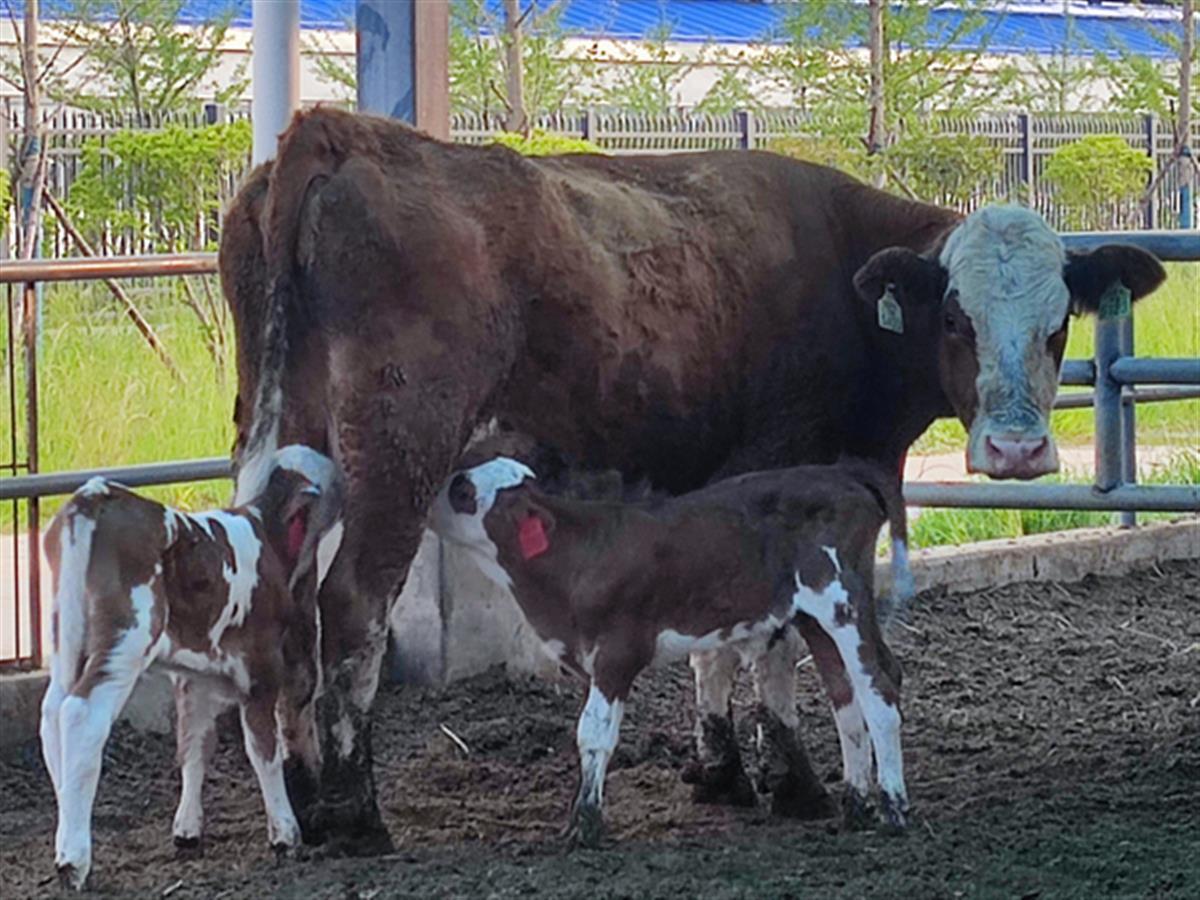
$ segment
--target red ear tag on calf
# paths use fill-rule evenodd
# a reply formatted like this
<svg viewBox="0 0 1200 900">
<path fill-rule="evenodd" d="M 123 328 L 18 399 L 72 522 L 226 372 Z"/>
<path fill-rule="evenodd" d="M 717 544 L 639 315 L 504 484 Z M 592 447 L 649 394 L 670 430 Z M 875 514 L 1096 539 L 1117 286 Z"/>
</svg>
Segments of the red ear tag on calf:
<svg viewBox="0 0 1200 900">
<path fill-rule="evenodd" d="M 290 560 L 294 562 L 298 557 L 304 542 L 306 534 L 306 523 L 307 515 L 306 511 L 301 511 L 291 519 L 289 523 L 287 537 L 287 549 Z"/>
<path fill-rule="evenodd" d="M 521 522 L 519 529 L 519 544 L 523 558 L 527 560 L 537 557 L 548 550 L 549 544 L 541 519 L 535 515 L 530 515 Z"/>
</svg>

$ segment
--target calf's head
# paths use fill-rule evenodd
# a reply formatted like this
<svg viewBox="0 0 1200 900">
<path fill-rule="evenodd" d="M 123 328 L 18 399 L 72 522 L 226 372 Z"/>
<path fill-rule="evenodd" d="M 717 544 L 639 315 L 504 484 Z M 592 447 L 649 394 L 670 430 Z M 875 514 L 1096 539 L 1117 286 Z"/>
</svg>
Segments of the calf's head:
<svg viewBox="0 0 1200 900">
<path fill-rule="evenodd" d="M 534 473 L 523 464 L 505 457 L 498 457 L 483 464 L 454 473 L 439 492 L 431 508 L 429 526 L 442 538 L 465 548 L 487 576 L 498 583 L 507 586 L 510 580 L 498 561 L 499 545 L 513 544 L 515 550 L 528 559 L 547 550 L 548 533 L 553 527 L 552 519 L 546 511 L 540 509 L 527 482 L 535 478 Z"/>
<path fill-rule="evenodd" d="M 321 538 L 333 525 L 341 512 L 341 489 L 335 465 L 329 458 L 305 446 L 291 445 L 278 450 L 273 456 L 266 485 L 255 504 L 261 513 L 268 544 L 281 562 L 287 577 L 289 590 L 293 590 L 315 567 L 317 546 Z"/>
<path fill-rule="evenodd" d="M 1153 291 L 1166 276 L 1156 257 L 1135 247 L 1113 244 L 1085 253 L 1066 253 L 1060 238 L 1036 212 L 1014 205 L 982 208 L 955 225 L 935 254 L 923 255 L 909 248 L 891 247 L 877 253 L 855 274 L 855 287 L 864 301 L 879 308 L 879 326 L 898 333 L 895 339 L 921 341 L 935 354 L 941 388 L 969 433 L 966 469 L 996 478 L 1031 478 L 1058 470 L 1057 451 L 1048 427 L 1071 315 L 1097 312 L 1107 292 L 1125 287 L 1134 301 Z"/>
</svg>

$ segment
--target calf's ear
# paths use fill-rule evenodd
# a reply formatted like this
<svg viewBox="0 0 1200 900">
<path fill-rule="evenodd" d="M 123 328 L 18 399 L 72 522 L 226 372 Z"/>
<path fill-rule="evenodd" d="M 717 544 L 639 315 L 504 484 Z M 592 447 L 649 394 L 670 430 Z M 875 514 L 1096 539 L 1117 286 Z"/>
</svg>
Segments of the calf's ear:
<svg viewBox="0 0 1200 900">
<path fill-rule="evenodd" d="M 1134 246 L 1119 244 L 1107 244 L 1088 252 L 1068 254 L 1063 276 L 1071 295 L 1071 309 L 1074 314 L 1098 313 L 1102 299 L 1113 285 L 1119 283 L 1129 290 L 1131 299 L 1135 301 L 1155 290 L 1166 279 L 1166 272 L 1160 261 L 1152 254 Z"/>
<path fill-rule="evenodd" d="M 856 291 L 865 302 L 875 304 L 882 298 L 889 287 L 893 289 L 894 298 L 904 306 L 938 302 L 946 290 L 946 272 L 937 261 L 926 257 L 908 248 L 892 247 L 876 252 L 855 274 L 853 280 Z"/>
</svg>

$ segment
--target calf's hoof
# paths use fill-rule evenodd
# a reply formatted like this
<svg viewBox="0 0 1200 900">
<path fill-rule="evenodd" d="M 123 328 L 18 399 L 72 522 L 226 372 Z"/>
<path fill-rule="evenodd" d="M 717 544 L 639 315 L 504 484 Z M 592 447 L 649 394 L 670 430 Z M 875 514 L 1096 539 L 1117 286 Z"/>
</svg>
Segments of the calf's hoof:
<svg viewBox="0 0 1200 900">
<path fill-rule="evenodd" d="M 569 848 L 595 849 L 599 847 L 604 835 L 604 826 L 602 813 L 599 807 L 589 804 L 576 806 L 573 810 L 565 835 Z"/>
<path fill-rule="evenodd" d="M 858 790 L 848 787 L 842 799 L 842 826 L 845 831 L 862 831 L 874 827 L 875 822 L 870 804 L 866 796 Z"/>
<path fill-rule="evenodd" d="M 191 859 L 203 857 L 203 848 L 202 841 L 200 836 L 195 836 L 173 835 L 173 842 L 175 849 L 175 854 L 177 859 Z"/>
<path fill-rule="evenodd" d="M 81 891 L 86 881 L 89 869 L 85 866 L 67 863 L 56 865 L 56 871 L 58 880 L 60 885 L 63 889 Z"/>
<path fill-rule="evenodd" d="M 903 833 L 906 828 L 909 809 L 907 799 L 901 796 L 893 796 L 883 792 L 881 796 L 881 817 L 885 832 L 895 834 Z"/>
<path fill-rule="evenodd" d="M 837 814 L 836 804 L 824 786 L 807 784 L 790 777 L 771 785 L 771 813 L 779 817 L 810 821 L 832 818 Z"/>
<path fill-rule="evenodd" d="M 756 803 L 756 794 L 753 785 L 740 764 L 709 766 L 697 762 L 689 765 L 681 775 L 683 782 L 692 785 L 692 801 L 699 804 L 744 807 L 753 807 Z"/>
</svg>

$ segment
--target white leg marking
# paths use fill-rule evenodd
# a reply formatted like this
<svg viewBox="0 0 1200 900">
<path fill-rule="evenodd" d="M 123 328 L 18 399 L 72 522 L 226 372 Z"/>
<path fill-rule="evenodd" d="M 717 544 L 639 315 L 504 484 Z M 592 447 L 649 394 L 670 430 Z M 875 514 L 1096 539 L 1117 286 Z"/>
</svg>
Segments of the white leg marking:
<svg viewBox="0 0 1200 900">
<path fill-rule="evenodd" d="M 113 723 L 123 707 L 139 677 L 152 660 L 148 655 L 151 645 L 150 619 L 154 598 L 149 585 L 134 587 L 131 596 L 136 624 L 123 634 L 109 655 L 105 665 L 105 676 L 94 685 L 87 697 L 72 694 L 64 699 L 59 708 L 59 734 L 62 756 L 62 773 L 59 794 L 59 819 L 56 837 L 56 866 L 72 866 L 74 887 L 82 887 L 91 865 L 91 814 L 101 768 L 102 752 Z"/>
<path fill-rule="evenodd" d="M 592 682 L 585 706 L 578 723 L 577 740 L 581 763 L 581 782 L 577 805 L 602 806 L 604 782 L 608 763 L 618 743 L 620 726 L 623 714 L 623 703 L 619 701 L 610 702 Z"/>
<path fill-rule="evenodd" d="M 52 674 L 48 688 L 41 705 L 40 733 L 43 757 L 53 785 L 57 799 L 61 802 L 59 796 L 62 777 L 62 753 L 59 729 L 59 713 L 61 705 L 66 696 L 66 691 L 56 677 Z"/>
<path fill-rule="evenodd" d="M 240 709 L 245 748 L 260 785 L 268 822 L 268 835 L 271 846 L 295 847 L 300 843 L 300 830 L 287 794 L 284 780 L 282 742 L 276 729 L 273 752 L 269 758 L 262 752 L 254 736 L 254 731 L 248 720 L 247 707 L 243 704 Z M 270 722 L 275 723 L 273 714 Z"/>
<path fill-rule="evenodd" d="M 714 714 L 723 716 L 727 714 L 735 677 L 740 665 L 740 657 L 736 650 L 728 647 L 693 653 L 689 659 L 695 675 L 697 709 L 700 715 Z"/>
<path fill-rule="evenodd" d="M 869 793 L 870 788 L 873 757 L 869 733 L 861 710 L 856 700 L 842 707 L 832 707 L 838 733 L 842 756 L 844 781 L 851 788 L 864 797 Z"/>
<path fill-rule="evenodd" d="M 877 762 L 879 786 L 884 793 L 903 807 L 907 805 L 900 740 L 900 714 L 897 708 L 885 700 L 874 686 L 872 676 L 864 667 L 861 657 L 862 639 L 856 626 L 850 622 L 848 592 L 839 580 L 835 580 L 818 592 L 802 584 L 797 573 L 794 600 L 796 608 L 812 616 L 830 636 L 837 647 L 853 689 L 856 701 L 866 722 Z M 840 572 L 836 554 L 832 548 L 824 548 Z"/>
<path fill-rule="evenodd" d="M 177 721 L 177 748 L 182 784 L 180 800 L 174 819 L 172 833 L 177 842 L 199 840 L 203 829 L 202 789 L 207 765 L 216 742 L 216 718 L 229 703 L 202 679 L 174 678 Z"/>
</svg>

